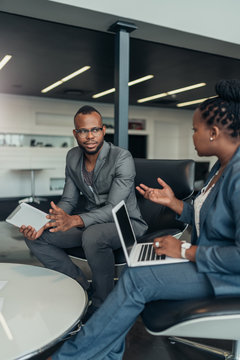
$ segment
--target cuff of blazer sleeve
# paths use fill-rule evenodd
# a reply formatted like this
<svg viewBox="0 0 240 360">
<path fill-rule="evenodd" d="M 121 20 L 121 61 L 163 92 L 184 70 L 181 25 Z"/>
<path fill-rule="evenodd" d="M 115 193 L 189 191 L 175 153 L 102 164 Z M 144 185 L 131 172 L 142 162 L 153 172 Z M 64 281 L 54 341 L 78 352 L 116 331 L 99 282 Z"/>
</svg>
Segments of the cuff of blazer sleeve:
<svg viewBox="0 0 240 360">
<path fill-rule="evenodd" d="M 181 214 L 181 215 L 176 214 L 176 219 L 185 223 L 189 223 L 189 213 L 191 210 L 192 205 L 189 205 L 191 204 L 185 202 L 184 200 L 183 203 L 183 210 Z"/>
<path fill-rule="evenodd" d="M 93 224 L 93 222 L 91 220 L 93 219 L 89 218 L 90 217 L 86 214 L 78 214 L 76 215 L 80 216 L 84 224 L 84 226 L 85 228 Z"/>
<path fill-rule="evenodd" d="M 211 267 L 210 256 L 208 259 L 208 254 L 211 250 L 210 247 L 202 246 L 198 246 L 196 252 L 195 258 L 196 264 L 198 271 L 202 273 L 215 272 L 215 270 L 210 268 Z"/>
</svg>

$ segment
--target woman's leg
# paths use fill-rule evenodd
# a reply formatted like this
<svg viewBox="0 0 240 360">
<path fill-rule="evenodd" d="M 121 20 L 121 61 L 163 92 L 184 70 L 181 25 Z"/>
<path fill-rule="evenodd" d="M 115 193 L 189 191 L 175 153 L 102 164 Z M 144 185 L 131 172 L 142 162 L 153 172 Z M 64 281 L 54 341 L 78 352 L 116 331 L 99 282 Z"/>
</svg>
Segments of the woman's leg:
<svg viewBox="0 0 240 360">
<path fill-rule="evenodd" d="M 78 335 L 66 342 L 57 353 L 53 355 L 52 360 L 91 360 L 122 359 L 124 348 L 124 340 L 127 333 L 144 307 L 145 303 L 153 300 L 164 299 L 170 299 L 175 300 L 214 296 L 212 288 L 206 276 L 197 272 L 195 264 L 191 263 L 182 263 L 180 264 L 175 264 L 146 267 L 129 268 L 124 272 L 117 285 L 97 312 L 92 317 L 83 328 Z"/>
</svg>

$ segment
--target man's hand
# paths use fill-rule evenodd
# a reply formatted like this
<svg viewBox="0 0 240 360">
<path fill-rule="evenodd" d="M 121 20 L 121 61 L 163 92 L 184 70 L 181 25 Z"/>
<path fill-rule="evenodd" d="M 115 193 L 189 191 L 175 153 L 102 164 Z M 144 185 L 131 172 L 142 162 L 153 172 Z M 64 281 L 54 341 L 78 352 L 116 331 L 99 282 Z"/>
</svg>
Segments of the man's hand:
<svg viewBox="0 0 240 360">
<path fill-rule="evenodd" d="M 64 232 L 74 227 L 84 227 L 84 225 L 83 221 L 80 216 L 76 215 L 68 215 L 64 210 L 59 207 L 52 201 L 51 203 L 51 207 L 52 207 L 49 211 L 50 214 L 46 217 L 51 220 L 50 222 L 46 224 L 46 228 L 50 228 L 49 232 L 55 232 L 62 231 Z"/>
<path fill-rule="evenodd" d="M 46 225 L 42 227 L 39 231 L 36 231 L 33 227 L 29 226 L 22 225 L 19 230 L 24 236 L 26 238 L 33 241 L 40 237 L 45 229 L 46 229 Z"/>
</svg>

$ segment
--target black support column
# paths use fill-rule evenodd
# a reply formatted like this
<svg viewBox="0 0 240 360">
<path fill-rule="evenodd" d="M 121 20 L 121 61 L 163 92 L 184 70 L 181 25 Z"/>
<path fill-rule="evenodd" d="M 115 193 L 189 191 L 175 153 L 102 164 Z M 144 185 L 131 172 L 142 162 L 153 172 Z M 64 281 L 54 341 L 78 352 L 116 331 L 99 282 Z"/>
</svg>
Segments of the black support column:
<svg viewBox="0 0 240 360">
<path fill-rule="evenodd" d="M 128 84 L 129 80 L 129 46 L 130 38 L 129 34 L 138 28 L 133 24 L 120 21 L 118 21 L 109 28 L 109 31 L 116 33 L 115 44 L 115 90 L 115 127 L 114 144 L 124 148 L 128 150 L 128 116 L 129 94 Z"/>
</svg>

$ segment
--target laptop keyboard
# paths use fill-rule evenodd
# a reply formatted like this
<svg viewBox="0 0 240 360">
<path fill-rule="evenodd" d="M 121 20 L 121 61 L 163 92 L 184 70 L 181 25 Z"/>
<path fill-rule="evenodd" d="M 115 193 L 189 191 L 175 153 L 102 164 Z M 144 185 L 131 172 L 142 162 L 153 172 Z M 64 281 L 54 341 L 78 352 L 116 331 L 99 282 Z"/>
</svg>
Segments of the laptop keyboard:
<svg viewBox="0 0 240 360">
<path fill-rule="evenodd" d="M 150 244 L 146 244 L 142 245 L 138 260 L 139 261 L 146 261 L 159 260 L 163 260 L 165 259 L 165 255 L 158 255 L 156 254 L 152 245 L 152 243 L 148 243 Z"/>
</svg>

